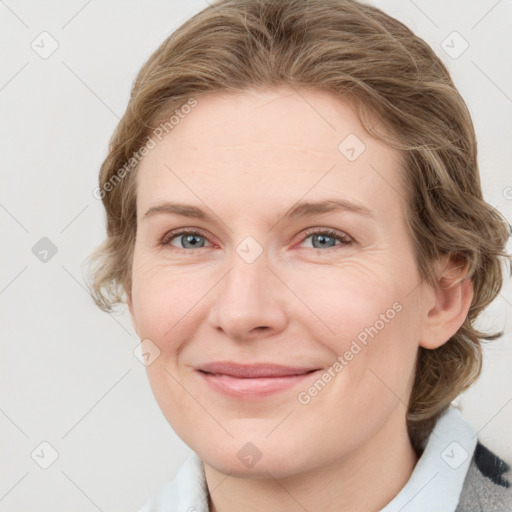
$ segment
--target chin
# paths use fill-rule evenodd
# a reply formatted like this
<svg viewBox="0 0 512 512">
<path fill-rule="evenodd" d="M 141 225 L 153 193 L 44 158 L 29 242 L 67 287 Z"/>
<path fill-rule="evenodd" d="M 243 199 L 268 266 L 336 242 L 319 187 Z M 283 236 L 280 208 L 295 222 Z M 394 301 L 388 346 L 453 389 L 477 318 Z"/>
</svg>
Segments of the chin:
<svg viewBox="0 0 512 512">
<path fill-rule="evenodd" d="M 216 443 L 216 448 L 212 452 L 212 446 L 206 446 L 204 450 L 198 449 L 194 450 L 204 462 L 220 473 L 240 478 L 268 478 L 269 474 L 276 478 L 285 478 L 302 472 L 315 467 L 315 461 L 308 461 L 305 453 L 294 446 L 283 446 L 283 439 L 276 438 L 274 443 L 263 441 L 259 443 L 241 442 L 232 439 L 224 444 Z M 297 457 L 300 452 L 302 457 Z"/>
</svg>

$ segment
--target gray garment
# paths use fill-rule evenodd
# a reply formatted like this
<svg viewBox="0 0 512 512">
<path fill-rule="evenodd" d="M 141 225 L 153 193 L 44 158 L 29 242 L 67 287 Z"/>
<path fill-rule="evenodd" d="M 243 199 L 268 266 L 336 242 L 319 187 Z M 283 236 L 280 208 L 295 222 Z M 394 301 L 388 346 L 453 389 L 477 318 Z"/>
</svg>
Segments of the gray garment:
<svg viewBox="0 0 512 512">
<path fill-rule="evenodd" d="M 512 490 L 510 466 L 479 442 L 477 446 L 467 473 L 457 507 L 455 512 L 512 512 Z"/>
</svg>

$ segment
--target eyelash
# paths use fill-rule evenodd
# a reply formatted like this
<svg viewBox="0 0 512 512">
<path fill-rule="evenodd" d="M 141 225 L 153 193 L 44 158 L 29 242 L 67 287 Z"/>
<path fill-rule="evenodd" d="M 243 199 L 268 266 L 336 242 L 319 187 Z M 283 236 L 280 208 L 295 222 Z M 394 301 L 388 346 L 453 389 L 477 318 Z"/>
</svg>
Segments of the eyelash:
<svg viewBox="0 0 512 512">
<path fill-rule="evenodd" d="M 312 228 L 304 233 L 299 241 L 301 243 L 313 235 L 325 235 L 334 238 L 340 242 L 340 244 L 327 248 L 332 249 L 336 247 L 351 245 L 353 244 L 352 238 L 342 232 L 328 228 L 324 229 Z M 197 235 L 208 240 L 208 237 L 199 230 L 192 230 L 183 229 L 167 232 L 162 238 L 159 245 L 163 247 L 173 247 L 174 250 L 189 252 L 194 249 L 188 249 L 171 246 L 170 243 L 173 239 L 181 235 Z M 320 251 L 324 250 L 321 248 L 317 248 L 311 247 L 309 249 Z"/>
</svg>

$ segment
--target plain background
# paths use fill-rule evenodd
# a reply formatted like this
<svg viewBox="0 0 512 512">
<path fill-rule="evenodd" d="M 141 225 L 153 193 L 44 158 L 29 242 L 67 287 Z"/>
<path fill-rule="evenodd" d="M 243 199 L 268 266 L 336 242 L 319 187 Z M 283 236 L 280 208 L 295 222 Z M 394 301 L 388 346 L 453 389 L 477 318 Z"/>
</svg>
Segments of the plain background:
<svg viewBox="0 0 512 512">
<path fill-rule="evenodd" d="M 134 511 L 171 478 L 190 450 L 172 431 L 156 404 L 143 366 L 132 354 L 138 342 L 126 311 L 116 316 L 98 311 L 83 286 L 83 261 L 104 238 L 104 218 L 101 202 L 92 195 L 100 165 L 106 155 L 108 141 L 127 104 L 130 87 L 139 68 L 154 50 L 180 24 L 207 5 L 205 0 L 165 1 L 78 0 L 68 1 L 0 0 L 0 43 L 2 48 L 0 78 L 2 185 L 0 192 L 0 217 L 2 233 L 2 260 L 0 278 L 0 308 L 2 332 L 0 418 L 0 511 Z M 377 0 L 372 3 L 405 23 L 428 42 L 450 68 L 455 82 L 468 104 L 477 130 L 482 184 L 486 200 L 511 220 L 512 216 L 512 2 L 508 0 Z M 481 440 L 499 454 L 512 461 L 512 294 L 509 282 L 479 323 L 485 329 L 505 329 L 505 336 L 485 349 L 485 368 L 480 380 L 459 399 L 463 412 L 478 431 Z M 46 236 L 58 251 L 44 262 L 33 254 Z M 52 455 L 44 440 L 56 450 L 59 458 L 46 470 L 34 461 Z M 51 49 L 51 37 L 59 46 L 49 58 L 42 58 L 31 46 Z"/>
</svg>

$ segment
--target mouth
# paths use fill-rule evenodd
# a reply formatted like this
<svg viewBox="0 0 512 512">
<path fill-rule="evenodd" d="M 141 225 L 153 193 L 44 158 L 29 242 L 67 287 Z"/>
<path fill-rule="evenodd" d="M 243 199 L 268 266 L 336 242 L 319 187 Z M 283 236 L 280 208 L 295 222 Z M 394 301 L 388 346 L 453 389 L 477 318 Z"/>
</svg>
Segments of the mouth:
<svg viewBox="0 0 512 512">
<path fill-rule="evenodd" d="M 200 376 L 213 390 L 229 397 L 244 399 L 259 398 L 292 388 L 321 369 L 318 368 L 306 367 L 293 367 L 271 364 L 240 365 L 242 364 L 221 362 L 206 364 L 197 369 Z"/>
</svg>

